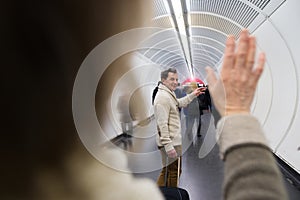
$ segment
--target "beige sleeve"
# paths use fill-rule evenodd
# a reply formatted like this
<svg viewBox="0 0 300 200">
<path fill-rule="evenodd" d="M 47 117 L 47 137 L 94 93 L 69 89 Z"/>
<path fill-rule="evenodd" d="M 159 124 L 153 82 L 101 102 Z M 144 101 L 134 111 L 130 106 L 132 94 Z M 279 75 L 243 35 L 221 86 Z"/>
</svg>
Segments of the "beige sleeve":
<svg viewBox="0 0 300 200">
<path fill-rule="evenodd" d="M 224 158 L 224 154 L 229 150 L 234 147 L 238 145 L 249 144 L 259 144 L 263 145 L 267 147 L 268 146 L 260 123 L 254 116 L 250 115 L 240 114 L 242 115 L 234 115 L 221 118 L 217 125 L 217 139 L 220 149 L 220 154 L 222 159 Z"/>
<path fill-rule="evenodd" d="M 194 98 L 196 98 L 196 97 L 193 93 L 189 93 L 191 94 L 188 94 L 184 97 L 177 99 L 178 103 L 179 103 L 179 107 L 185 107 L 190 103 L 191 103 Z"/>
</svg>

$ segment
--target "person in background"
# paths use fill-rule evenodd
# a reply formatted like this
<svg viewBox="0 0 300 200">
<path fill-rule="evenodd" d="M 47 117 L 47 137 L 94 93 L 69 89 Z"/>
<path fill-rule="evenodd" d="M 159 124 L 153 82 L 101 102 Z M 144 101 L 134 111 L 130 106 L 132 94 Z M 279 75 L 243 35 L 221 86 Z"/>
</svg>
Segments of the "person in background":
<svg viewBox="0 0 300 200">
<path fill-rule="evenodd" d="M 180 118 L 179 113 L 179 108 L 187 105 L 200 94 L 204 91 L 205 88 L 196 88 L 193 92 L 182 98 L 177 99 L 174 92 L 178 85 L 178 76 L 177 72 L 175 68 L 170 68 L 166 70 L 161 72 L 161 83 L 158 88 L 154 101 L 154 114 L 158 129 L 158 133 L 156 139 L 159 150 L 160 149 L 162 157 L 163 168 L 158 178 L 157 183 L 160 186 L 165 186 L 165 181 L 166 165 L 168 165 L 167 184 L 170 187 L 177 187 L 179 174 L 178 173 L 178 159 L 177 157 L 181 156 L 182 147 L 181 126 Z M 166 163 L 167 158 L 170 158 L 168 163 Z"/>
<path fill-rule="evenodd" d="M 235 45 L 235 40 L 233 36 L 229 36 L 227 40 L 226 45 L 223 63 L 219 78 L 216 77 L 212 68 L 207 67 L 208 83 L 210 87 L 210 92 L 216 108 L 220 114 L 221 118 L 217 126 L 218 142 L 220 149 L 220 154 L 225 163 L 224 168 L 223 199 L 228 200 L 235 199 L 249 199 L 256 200 L 261 199 L 284 200 L 288 198 L 280 171 L 277 166 L 271 150 L 268 146 L 259 121 L 251 114 L 250 107 L 253 100 L 258 81 L 263 71 L 265 60 L 265 56 L 263 52 L 259 56 L 257 65 L 254 68 L 256 48 L 255 37 L 249 36 L 248 30 L 242 30 L 238 45 Z"/>
<path fill-rule="evenodd" d="M 183 108 L 185 116 L 186 125 L 185 136 L 187 136 L 190 141 L 191 141 L 194 139 L 193 128 L 196 121 L 196 123 L 199 128 L 200 117 L 199 96 L 204 95 L 204 94 L 205 93 L 201 94 L 196 98 L 192 100 L 192 102 L 185 107 Z M 186 86 L 186 90 L 187 94 L 191 93 L 193 90 L 193 89 L 197 87 L 197 83 L 195 82 L 191 82 L 190 85 Z M 198 127 L 197 129 L 199 129 Z"/>
<path fill-rule="evenodd" d="M 203 86 L 207 88 L 205 91 L 205 93 L 198 96 L 198 100 L 200 112 L 198 127 L 197 132 L 197 136 L 200 137 L 201 137 L 201 127 L 202 123 L 201 116 L 204 114 L 210 113 L 212 112 L 212 108 L 211 99 L 208 87 L 208 86 L 209 85 Z M 204 132 L 206 132 L 205 130 Z"/>
</svg>

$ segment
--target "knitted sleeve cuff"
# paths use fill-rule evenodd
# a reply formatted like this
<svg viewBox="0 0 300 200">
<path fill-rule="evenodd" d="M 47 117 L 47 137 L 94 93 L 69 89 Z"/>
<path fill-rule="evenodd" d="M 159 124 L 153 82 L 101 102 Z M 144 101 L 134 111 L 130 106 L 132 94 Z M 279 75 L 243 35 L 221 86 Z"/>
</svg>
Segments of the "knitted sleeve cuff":
<svg viewBox="0 0 300 200">
<path fill-rule="evenodd" d="M 174 146 L 170 143 L 166 145 L 164 145 L 164 147 L 166 152 L 170 151 L 174 149 Z"/>
<path fill-rule="evenodd" d="M 257 144 L 261 145 L 268 146 L 260 123 L 254 116 L 245 114 L 236 115 L 228 116 L 221 118 L 217 125 L 217 139 L 220 149 L 220 153 L 221 159 L 225 159 L 225 155 L 228 150 L 237 146 L 251 144 Z"/>
</svg>

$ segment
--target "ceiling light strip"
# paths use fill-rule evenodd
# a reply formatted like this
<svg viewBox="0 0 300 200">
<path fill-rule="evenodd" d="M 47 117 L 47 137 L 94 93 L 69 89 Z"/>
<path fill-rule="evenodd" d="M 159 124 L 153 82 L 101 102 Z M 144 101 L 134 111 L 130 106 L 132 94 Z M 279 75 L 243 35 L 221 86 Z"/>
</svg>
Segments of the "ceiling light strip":
<svg viewBox="0 0 300 200">
<path fill-rule="evenodd" d="M 181 45 L 188 70 L 189 70 L 191 77 L 193 77 L 193 71 L 191 67 L 191 59 L 190 53 L 188 47 L 188 43 L 184 20 L 183 17 L 183 10 L 181 5 L 181 1 L 177 0 L 167 0 L 169 7 L 174 23 L 175 26 L 174 26 L 177 31 L 178 39 Z"/>
</svg>

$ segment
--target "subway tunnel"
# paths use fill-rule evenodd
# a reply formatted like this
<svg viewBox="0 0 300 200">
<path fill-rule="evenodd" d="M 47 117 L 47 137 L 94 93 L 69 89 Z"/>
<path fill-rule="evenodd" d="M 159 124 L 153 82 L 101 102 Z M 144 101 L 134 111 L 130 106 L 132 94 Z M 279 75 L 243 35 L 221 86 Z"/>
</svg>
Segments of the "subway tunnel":
<svg viewBox="0 0 300 200">
<path fill-rule="evenodd" d="M 119 119 L 118 100 L 125 95 L 127 99 L 123 107 L 127 107 L 133 124 L 133 142 L 131 151 L 126 151 L 131 164 L 131 169 L 138 174 L 148 173 L 160 169 L 160 162 L 158 152 L 155 148 L 154 140 L 156 132 L 151 101 L 152 92 L 160 78 L 160 71 L 171 66 L 178 70 L 180 83 L 189 78 L 198 78 L 207 83 L 206 78 L 205 67 L 212 67 L 217 73 L 221 67 L 226 38 L 230 34 L 235 36 L 237 40 L 242 29 L 247 28 L 251 34 L 257 37 L 258 51 L 266 52 L 267 60 L 265 70 L 259 83 L 252 107 L 252 113 L 261 121 L 270 145 L 289 181 L 295 185 L 299 184 L 299 153 L 298 116 L 299 95 L 298 90 L 299 85 L 298 74 L 299 62 L 296 55 L 299 50 L 297 46 L 297 29 L 290 24 L 299 17 L 295 9 L 299 6 L 297 1 L 237 1 L 199 1 L 195 0 L 179 1 L 155 0 L 151 28 L 134 29 L 123 32 L 110 38 L 99 45 L 89 55 L 81 66 L 81 69 L 98 71 L 95 74 L 95 90 L 90 94 L 80 96 L 96 96 L 95 123 L 98 119 L 105 141 L 118 137 L 122 132 Z M 205 151 L 210 152 L 201 152 L 199 145 L 194 159 L 204 159 L 211 152 L 218 151 L 213 148 L 216 141 L 206 138 L 206 143 L 210 143 Z M 106 51 L 103 56 L 103 50 L 107 44 L 125 47 L 117 52 L 113 49 L 114 53 Z M 79 73 L 77 76 L 78 84 L 73 88 L 77 89 L 86 79 Z M 94 143 L 87 141 L 86 135 L 81 137 L 86 143 L 86 147 L 91 150 Z M 215 127 L 208 118 L 207 124 L 208 132 Z M 195 145 L 187 142 L 184 146 L 188 156 L 190 146 Z M 99 55 L 108 59 L 97 63 L 97 59 Z M 77 90 L 73 94 L 75 99 L 82 91 Z M 218 115 L 213 115 L 214 120 L 218 121 Z M 96 157 L 101 160 L 101 155 L 97 153 Z M 96 69 L 100 64 L 101 70 Z M 188 174 L 190 179 L 193 175 Z M 148 162 L 149 158 L 153 162 Z M 97 65 L 93 66 L 95 61 Z M 209 181 L 208 177 L 205 181 Z M 192 190 L 196 190 L 195 186 Z"/>
<path fill-rule="evenodd" d="M 300 169 L 299 102 L 300 48 L 298 44 L 300 32 L 298 25 L 300 2 L 296 0 L 166 0 L 143 1 L 88 1 L 84 3 L 69 1 L 56 2 L 46 1 L 43 5 L 37 2 L 26 5 L 22 3 L 10 6 L 11 11 L 15 10 L 17 14 L 7 11 L 7 22 L 16 21 L 19 28 L 11 25 L 12 30 L 22 30 L 21 34 L 30 38 L 14 40 L 10 45 L 22 59 L 13 59 L 7 56 L 8 62 L 20 67 L 6 69 L 8 73 L 15 74 L 20 69 L 17 79 L 28 83 L 23 85 L 20 83 L 4 85 L 11 91 L 21 86 L 22 94 L 26 99 L 27 107 L 16 108 L 17 112 L 30 113 L 28 117 L 18 115 L 22 126 L 11 126 L 7 129 L 25 133 L 15 142 L 16 148 L 24 154 L 20 162 L 26 163 L 25 168 L 29 173 L 23 177 L 18 167 L 12 171 L 22 177 L 20 183 L 26 182 L 35 183 L 44 173 L 55 174 L 55 168 L 63 175 L 65 158 L 78 151 L 85 152 L 95 160 L 118 170 L 118 164 L 112 163 L 99 149 L 106 145 L 123 151 L 127 157 L 130 171 L 137 177 L 146 177 L 155 181 L 161 167 L 160 154 L 155 143 L 156 127 L 151 99 L 152 92 L 160 79 L 160 72 L 170 67 L 177 68 L 180 83 L 190 78 L 198 78 L 207 84 L 205 67 L 210 66 L 217 74 L 221 68 L 227 35 L 234 35 L 238 42 L 240 32 L 245 28 L 257 38 L 258 52 L 265 52 L 267 57 L 266 66 L 257 88 L 251 111 L 261 122 L 269 144 L 280 167 L 291 199 L 300 199 Z M 189 142 L 183 135 L 183 172 L 180 182 L 180 187 L 187 189 L 192 199 L 221 199 L 221 187 L 223 176 L 223 164 L 219 157 L 219 151 L 214 137 L 216 124 L 219 118 L 218 113 L 204 117 L 205 129 L 202 137 Z M 132 130 L 130 138 L 123 136 L 121 119 L 124 114 L 131 123 Z M 3 198 L 8 199 L 14 197 L 15 183 L 8 176 L 5 180 L 14 187 L 3 193 Z M 20 194 L 31 195 L 35 188 L 27 186 L 30 192 L 21 189 Z M 2 152 L 6 155 L 15 154 L 7 150 L 9 145 L 5 144 Z M 30 25 L 19 20 L 22 16 L 28 16 L 23 20 L 34 22 Z M 38 117 L 35 113 L 44 114 L 43 109 L 50 117 Z M 54 178 L 50 178 L 41 185 L 50 185 Z M 35 36 L 39 31 L 43 33 L 43 37 Z M 9 77 L 4 77 L 3 82 L 10 82 Z M 66 183 L 71 185 L 72 179 L 68 177 Z M 9 156 L 16 167 L 14 156 Z M 32 54 L 40 56 L 37 60 Z M 79 158 L 78 163 L 86 160 Z M 14 136 L 5 136 L 15 140 Z M 43 199 L 52 199 L 50 195 Z M 44 101 L 48 106 L 44 109 Z M 182 121 L 184 130 L 184 115 Z M 31 55 L 28 50 L 33 50 Z"/>
</svg>

